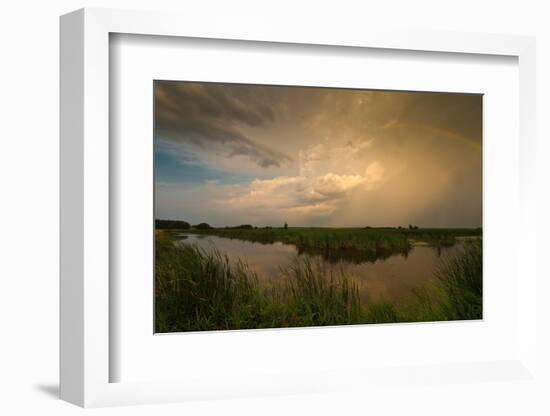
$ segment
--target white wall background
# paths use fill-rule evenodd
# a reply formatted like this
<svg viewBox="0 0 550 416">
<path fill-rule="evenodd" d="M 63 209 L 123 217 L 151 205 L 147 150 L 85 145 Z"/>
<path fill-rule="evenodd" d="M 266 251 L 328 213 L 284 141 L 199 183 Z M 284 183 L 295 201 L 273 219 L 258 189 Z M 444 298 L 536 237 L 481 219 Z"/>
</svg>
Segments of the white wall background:
<svg viewBox="0 0 550 416">
<path fill-rule="evenodd" d="M 390 26 L 431 28 L 449 30 L 536 35 L 538 39 L 538 76 L 539 188 L 541 192 L 539 207 L 539 245 L 541 255 L 550 249 L 546 236 L 549 232 L 550 194 L 550 130 L 545 120 L 550 111 L 550 12 L 546 1 L 524 0 L 475 0 L 329 1 L 253 1 L 119 0 L 103 1 L 35 0 L 3 1 L 0 11 L 0 141 L 0 319 L 2 331 L 0 337 L 0 413 L 7 415 L 30 414 L 75 414 L 83 411 L 56 399 L 58 386 L 58 63 L 58 16 L 83 6 L 143 9 L 176 10 L 207 19 L 211 13 L 221 14 L 230 19 L 236 15 L 275 19 L 283 25 L 303 25 L 305 31 L 310 19 L 323 21 L 332 29 L 342 25 L 366 26 L 374 22 L 387 22 Z M 108 415 L 143 414 L 244 415 L 309 414 L 441 414 L 452 415 L 495 414 L 550 414 L 550 404 L 534 399 L 543 395 L 541 391 L 499 383 L 482 390 L 466 384 L 438 386 L 439 395 L 427 394 L 422 386 L 395 394 L 390 386 L 385 395 L 357 397 L 343 392 L 321 396 L 304 396 L 189 403 L 185 404 L 92 410 L 95 414 Z M 541 333 L 546 351 L 550 351 L 548 331 Z M 549 306 L 542 302 L 539 309 L 548 321 Z M 550 294 L 550 283 L 543 282 L 538 291 Z M 541 260 L 539 266 L 550 278 L 550 267 Z"/>
</svg>

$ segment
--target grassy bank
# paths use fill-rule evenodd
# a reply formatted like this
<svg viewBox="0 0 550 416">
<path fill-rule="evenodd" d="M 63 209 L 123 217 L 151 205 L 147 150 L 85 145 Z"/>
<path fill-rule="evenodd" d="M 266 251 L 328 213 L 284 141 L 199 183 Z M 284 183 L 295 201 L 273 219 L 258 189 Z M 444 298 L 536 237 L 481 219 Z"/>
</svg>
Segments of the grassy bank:
<svg viewBox="0 0 550 416">
<path fill-rule="evenodd" d="M 295 245 L 299 253 L 315 254 L 321 256 L 326 260 L 332 262 L 343 260 L 356 263 L 369 262 L 387 258 L 395 254 L 407 254 L 415 243 L 422 243 L 437 247 L 451 246 L 455 244 L 457 237 L 480 235 L 481 230 L 473 229 L 420 229 L 386 228 L 250 228 L 243 229 L 234 228 L 187 229 L 185 232 L 212 235 L 227 238 L 269 244 L 276 242 Z"/>
<path fill-rule="evenodd" d="M 275 286 L 262 285 L 253 271 L 242 262 L 231 264 L 228 258 L 217 252 L 206 252 L 190 245 L 175 245 L 168 232 L 156 232 L 155 284 L 155 319 L 157 332 L 166 332 L 333 325 L 466 319 L 481 318 L 481 241 L 465 244 L 464 252 L 457 257 L 445 260 L 437 271 L 437 284 L 417 291 L 417 302 L 406 307 L 388 303 L 362 304 L 359 295 L 359 289 L 350 277 L 342 273 L 334 274 L 324 269 L 322 262 L 315 262 L 307 259 L 297 259 Z M 277 237 L 293 236 L 291 232 Z M 319 241 L 318 233 L 312 240 Z"/>
</svg>

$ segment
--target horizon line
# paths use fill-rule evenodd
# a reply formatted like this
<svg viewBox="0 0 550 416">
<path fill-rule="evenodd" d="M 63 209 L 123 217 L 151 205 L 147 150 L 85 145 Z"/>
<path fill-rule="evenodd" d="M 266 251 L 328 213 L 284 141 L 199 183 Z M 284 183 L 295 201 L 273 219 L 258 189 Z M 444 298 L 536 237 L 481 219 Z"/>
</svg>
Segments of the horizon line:
<svg viewBox="0 0 550 416">
<path fill-rule="evenodd" d="M 404 225 L 362 225 L 340 226 L 330 226 L 308 225 L 288 225 L 288 228 L 392 228 L 396 229 L 400 228 L 407 229 L 411 226 L 421 229 L 433 229 L 442 228 L 449 229 L 453 228 L 458 229 L 482 229 L 483 225 L 473 226 L 459 225 L 447 226 L 420 225 L 411 223 Z M 264 225 L 244 224 L 230 225 L 224 225 L 220 226 L 211 224 L 205 221 L 201 221 L 195 224 L 185 220 L 164 218 L 155 218 L 154 221 L 166 221 L 183 222 L 188 223 L 191 227 L 203 223 L 209 224 L 213 228 L 238 228 L 244 226 L 251 226 L 259 229 L 268 227 L 275 228 L 284 228 L 284 221 L 282 225 L 272 225 L 268 224 Z"/>
</svg>

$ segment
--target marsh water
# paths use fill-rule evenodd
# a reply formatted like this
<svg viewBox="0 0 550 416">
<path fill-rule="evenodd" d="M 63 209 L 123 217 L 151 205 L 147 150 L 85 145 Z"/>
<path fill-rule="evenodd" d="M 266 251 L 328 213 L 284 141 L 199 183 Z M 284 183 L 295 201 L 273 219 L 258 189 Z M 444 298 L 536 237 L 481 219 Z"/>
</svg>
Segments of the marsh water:
<svg viewBox="0 0 550 416">
<path fill-rule="evenodd" d="M 386 258 L 367 262 L 352 262 L 341 260 L 328 262 L 318 255 L 299 253 L 295 246 L 278 242 L 268 244 L 232 239 L 209 235 L 182 234 L 178 237 L 181 244 L 193 244 L 205 250 L 217 250 L 228 257 L 231 262 L 241 259 L 267 284 L 283 277 L 283 271 L 292 265 L 297 257 L 308 257 L 312 260 L 322 262 L 326 270 L 335 274 L 344 273 L 358 284 L 362 301 L 387 301 L 405 303 L 414 297 L 413 289 L 425 286 L 434 278 L 434 272 L 441 260 L 456 253 L 460 248 L 460 244 L 440 249 L 424 245 L 414 246 L 406 255 L 400 254 L 393 255 Z"/>
</svg>

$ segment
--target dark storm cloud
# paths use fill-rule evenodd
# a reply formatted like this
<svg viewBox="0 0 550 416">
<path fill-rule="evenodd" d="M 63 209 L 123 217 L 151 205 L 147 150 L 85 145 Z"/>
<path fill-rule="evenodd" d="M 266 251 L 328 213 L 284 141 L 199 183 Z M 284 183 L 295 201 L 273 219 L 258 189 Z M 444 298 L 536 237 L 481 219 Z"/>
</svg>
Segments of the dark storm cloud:
<svg viewBox="0 0 550 416">
<path fill-rule="evenodd" d="M 172 82 L 168 81 L 156 81 L 155 88 L 156 137 L 175 143 L 192 143 L 203 150 L 222 149 L 226 157 L 245 156 L 262 167 L 279 166 L 284 162 L 292 160 L 287 155 L 256 142 L 241 131 L 243 127 L 251 128 L 268 126 L 274 124 L 275 116 L 267 100 L 256 91 L 241 85 Z"/>
</svg>

